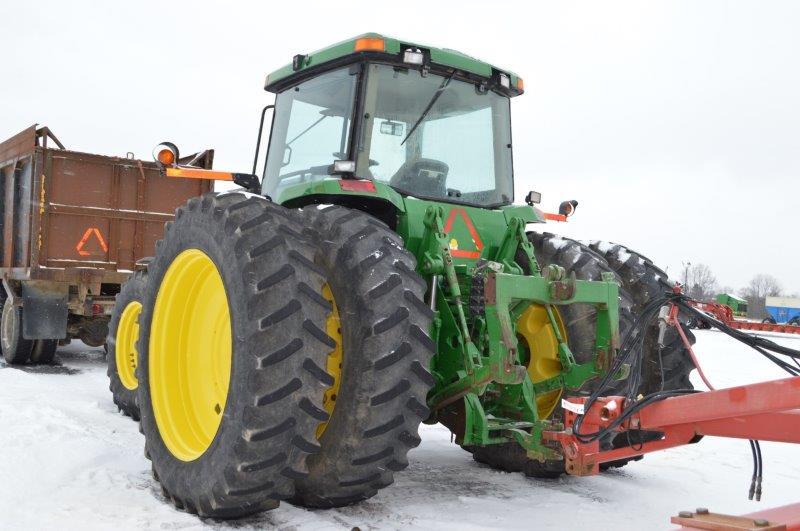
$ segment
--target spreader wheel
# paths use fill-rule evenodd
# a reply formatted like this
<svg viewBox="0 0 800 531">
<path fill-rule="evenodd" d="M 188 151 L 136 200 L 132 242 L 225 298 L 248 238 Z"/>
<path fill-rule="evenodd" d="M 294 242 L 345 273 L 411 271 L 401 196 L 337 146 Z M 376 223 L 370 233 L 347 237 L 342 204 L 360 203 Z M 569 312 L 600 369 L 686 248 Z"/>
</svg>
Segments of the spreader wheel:
<svg viewBox="0 0 800 531">
<path fill-rule="evenodd" d="M 4 299 L 2 311 L 2 317 L 0 321 L 0 344 L 3 356 L 6 362 L 11 365 L 21 365 L 28 362 L 34 345 L 34 341 L 25 339 L 22 332 L 23 326 L 23 307 L 13 305 L 12 299 L 9 297 Z"/>
<path fill-rule="evenodd" d="M 168 225 L 148 270 L 149 277 L 140 320 L 138 380 L 142 430 L 146 438 L 145 451 L 166 496 L 178 507 L 205 517 L 236 518 L 278 506 L 278 500 L 292 496 L 294 481 L 307 475 L 306 457 L 320 449 L 315 437 L 318 424 L 328 418 L 321 400 L 332 379 L 324 367 L 335 342 L 324 331 L 331 305 L 323 296 L 324 281 L 313 261 L 313 249 L 286 209 L 260 197 L 238 192 L 194 198 L 177 210 L 175 222 Z"/>
<path fill-rule="evenodd" d="M 58 345 L 58 340 L 41 339 L 39 340 L 35 340 L 30 356 L 31 363 L 44 365 L 53 363 Z"/>
<path fill-rule="evenodd" d="M 328 281 L 322 299 L 330 304 L 326 331 L 337 343 L 328 358 L 327 369 L 333 377 L 326 395 L 325 408 L 331 418 L 318 428 L 321 451 L 308 458 L 309 475 L 296 481 L 295 503 L 311 507 L 333 507 L 351 504 L 368 498 L 393 482 L 393 474 L 408 465 L 407 452 L 419 444 L 418 426 L 429 414 L 425 398 L 434 381 L 428 367 L 435 348 L 429 334 L 433 313 L 423 301 L 425 284 L 415 272 L 415 259 L 403 246 L 401 238 L 380 221 L 364 213 L 340 207 L 319 209 L 315 206 L 304 210 L 308 234 L 318 245 L 314 260 Z"/>
</svg>

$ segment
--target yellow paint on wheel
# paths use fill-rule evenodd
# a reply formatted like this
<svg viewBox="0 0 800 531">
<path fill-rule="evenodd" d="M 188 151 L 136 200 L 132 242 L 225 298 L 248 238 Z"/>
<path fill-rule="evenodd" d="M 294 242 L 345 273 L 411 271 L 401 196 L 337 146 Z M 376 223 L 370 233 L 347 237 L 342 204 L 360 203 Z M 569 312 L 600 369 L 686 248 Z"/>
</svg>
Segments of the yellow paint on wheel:
<svg viewBox="0 0 800 531">
<path fill-rule="evenodd" d="M 326 333 L 335 341 L 336 345 L 327 357 L 326 370 L 334 379 L 333 383 L 326 391 L 323 398 L 323 405 L 326 412 L 332 416 L 340 388 L 341 384 L 342 366 L 343 355 L 341 325 L 338 309 L 329 285 L 324 284 L 322 296 L 332 304 L 332 310 L 326 321 Z M 319 439 L 327 426 L 327 422 L 323 422 L 317 427 L 316 434 L 317 438 Z"/>
<path fill-rule="evenodd" d="M 139 324 L 138 320 L 142 309 L 140 301 L 131 301 L 124 308 L 117 327 L 115 354 L 115 360 L 118 377 L 125 388 L 132 391 L 137 389 L 138 383 L 135 373 L 138 361 L 137 343 L 139 334 Z"/>
<path fill-rule="evenodd" d="M 232 354 L 232 338 L 230 310 L 223 280 L 214 262 L 200 249 L 188 249 L 179 254 L 170 265 L 161 282 L 154 306 L 149 345 L 149 386 L 154 416 L 163 442 L 174 456 L 183 461 L 191 461 L 200 457 L 212 444 L 223 418 L 231 376 Z"/>
<path fill-rule="evenodd" d="M 553 326 L 548 317 L 546 308 L 542 305 L 532 304 L 523 313 L 517 322 L 517 332 L 524 340 L 529 353 L 528 373 L 533 383 L 538 383 L 557 376 L 561 373 L 562 368 L 558 353 L 558 340 Z M 537 407 L 539 418 L 544 419 L 549 417 L 558 405 L 563 391 L 559 388 L 536 396 Z M 567 340 L 566 330 L 558 310 L 553 307 L 553 312 L 557 326 L 562 337 Z"/>
</svg>

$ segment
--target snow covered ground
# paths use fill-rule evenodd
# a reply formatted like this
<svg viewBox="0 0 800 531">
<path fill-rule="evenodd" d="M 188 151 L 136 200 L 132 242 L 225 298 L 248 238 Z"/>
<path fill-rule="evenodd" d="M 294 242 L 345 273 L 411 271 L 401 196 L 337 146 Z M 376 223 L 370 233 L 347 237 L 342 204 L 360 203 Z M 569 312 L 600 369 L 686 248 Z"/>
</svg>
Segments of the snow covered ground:
<svg viewBox="0 0 800 531">
<path fill-rule="evenodd" d="M 409 528 L 455 530 L 492 528 L 519 529 L 554 527 L 565 529 L 669 529 L 669 515 L 703 505 L 715 511 L 740 514 L 797 501 L 800 478 L 800 446 L 763 443 L 765 465 L 764 498 L 761 503 L 746 501 L 751 469 L 750 449 L 746 441 L 705 439 L 698 444 L 652 455 L 623 469 L 590 478 L 567 477 L 554 481 L 531 480 L 517 474 L 498 473 L 472 461 L 471 456 L 450 442 L 449 432 L 441 426 L 422 427 L 423 444 L 411 453 L 411 467 L 399 475 L 396 483 L 365 503 L 337 510 L 311 511 L 284 504 L 275 511 L 234 523 L 207 522 L 176 510 L 163 499 L 143 455 L 143 440 L 135 423 L 117 412 L 108 392 L 102 351 L 78 344 L 59 350 L 60 366 L 18 369 L 0 366 L 0 529 L 134 529 L 267 528 L 292 529 Z M 720 387 L 784 376 L 757 354 L 717 332 L 700 331 L 696 349 L 713 384 Z M 800 336 L 775 336 L 778 342 L 800 349 Z"/>
</svg>

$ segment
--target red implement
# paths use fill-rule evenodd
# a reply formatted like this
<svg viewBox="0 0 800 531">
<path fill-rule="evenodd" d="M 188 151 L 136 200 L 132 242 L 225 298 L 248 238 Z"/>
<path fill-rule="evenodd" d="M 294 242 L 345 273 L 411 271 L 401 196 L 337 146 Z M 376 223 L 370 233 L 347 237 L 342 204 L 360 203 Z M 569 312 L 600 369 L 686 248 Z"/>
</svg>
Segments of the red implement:
<svg viewBox="0 0 800 531">
<path fill-rule="evenodd" d="M 735 319 L 731 308 L 727 305 L 715 302 L 705 302 L 690 300 L 689 304 L 695 308 L 715 318 L 730 327 L 735 329 L 755 331 L 800 334 L 800 326 L 796 326 L 788 324 L 779 324 L 764 322 L 758 322 Z M 702 326 L 704 323 L 697 323 L 702 328 L 710 328 L 710 326 Z"/>
<path fill-rule="evenodd" d="M 570 430 L 544 432 L 545 439 L 559 442 L 563 448 L 568 473 L 575 475 L 597 475 L 601 463 L 640 456 L 654 451 L 696 442 L 703 436 L 713 436 L 781 442 L 800 443 L 800 376 L 790 378 L 668 398 L 645 407 L 621 424 L 615 431 L 642 430 L 664 433 L 661 438 L 633 446 L 603 451 L 599 449 L 599 442 L 583 443 Z M 585 413 L 580 429 L 582 433 L 592 433 L 607 427 L 624 412 L 627 406 L 623 397 L 610 396 L 598 399 Z M 565 426 L 571 429 L 578 415 L 573 410 L 580 410 L 586 401 L 585 397 L 569 398 L 565 415 Z M 632 441 L 636 442 L 636 435 L 631 435 Z"/>
</svg>

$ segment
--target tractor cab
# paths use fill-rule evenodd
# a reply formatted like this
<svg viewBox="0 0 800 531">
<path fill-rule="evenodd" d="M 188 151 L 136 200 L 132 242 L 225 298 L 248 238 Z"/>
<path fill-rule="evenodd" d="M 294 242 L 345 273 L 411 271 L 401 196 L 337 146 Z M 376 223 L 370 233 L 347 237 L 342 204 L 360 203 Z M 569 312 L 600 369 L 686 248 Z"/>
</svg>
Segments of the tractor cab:
<svg viewBox="0 0 800 531">
<path fill-rule="evenodd" d="M 521 78 L 459 53 L 411 44 L 374 34 L 367 34 L 309 55 L 296 55 L 292 64 L 267 76 L 266 89 L 277 94 L 268 151 L 263 178 L 263 192 L 280 203 L 310 194 L 309 186 L 327 181 L 367 181 L 365 189 L 383 184 L 401 195 L 493 209 L 513 202 L 513 175 L 509 100 L 523 91 Z M 346 183 L 342 190 L 359 189 L 356 183 Z"/>
</svg>

